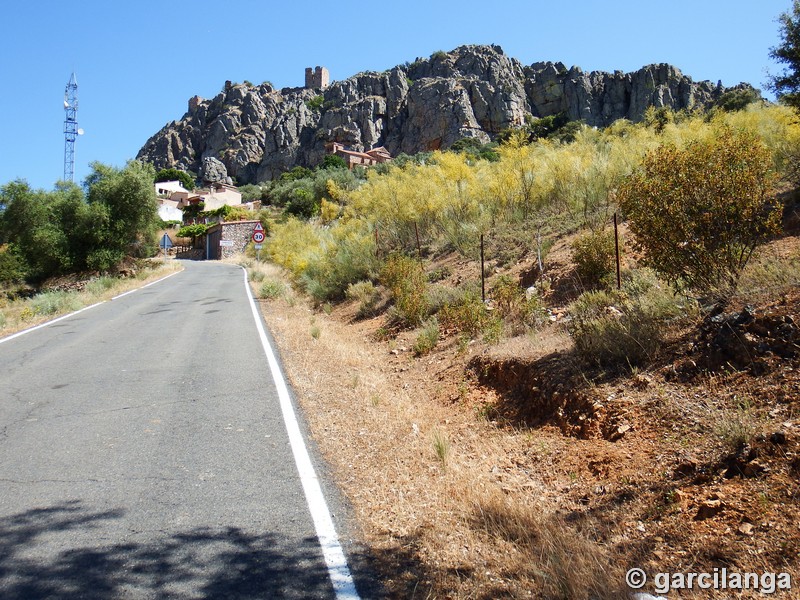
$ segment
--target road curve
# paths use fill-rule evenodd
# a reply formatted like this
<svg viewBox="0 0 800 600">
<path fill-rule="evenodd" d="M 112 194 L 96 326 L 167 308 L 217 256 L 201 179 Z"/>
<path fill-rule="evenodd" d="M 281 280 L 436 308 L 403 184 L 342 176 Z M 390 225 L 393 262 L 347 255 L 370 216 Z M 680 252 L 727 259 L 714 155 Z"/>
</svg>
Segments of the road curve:
<svg viewBox="0 0 800 600">
<path fill-rule="evenodd" d="M 331 566 L 330 552 L 323 553 L 305 495 L 297 470 L 278 395 L 252 312 L 241 268 L 215 263 L 187 263 L 186 270 L 162 282 L 0 344 L 0 597 L 5 599 L 84 598 L 357 598 L 346 564 Z"/>
</svg>

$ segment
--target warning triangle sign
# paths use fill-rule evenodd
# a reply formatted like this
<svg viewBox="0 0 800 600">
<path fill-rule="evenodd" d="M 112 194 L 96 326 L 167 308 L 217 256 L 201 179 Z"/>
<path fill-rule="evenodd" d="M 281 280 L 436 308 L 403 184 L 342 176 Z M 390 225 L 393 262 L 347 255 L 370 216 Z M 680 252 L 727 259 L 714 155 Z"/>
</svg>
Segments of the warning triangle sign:
<svg viewBox="0 0 800 600">
<path fill-rule="evenodd" d="M 256 232 L 262 232 L 264 231 L 264 227 L 263 226 L 260 222 L 256 224 L 253 231 Z"/>
</svg>

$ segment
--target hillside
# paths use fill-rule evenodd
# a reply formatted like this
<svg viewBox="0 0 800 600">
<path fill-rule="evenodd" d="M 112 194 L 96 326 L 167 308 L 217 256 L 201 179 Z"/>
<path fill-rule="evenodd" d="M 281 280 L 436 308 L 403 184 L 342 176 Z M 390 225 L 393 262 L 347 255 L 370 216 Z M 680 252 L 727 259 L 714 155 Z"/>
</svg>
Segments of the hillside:
<svg viewBox="0 0 800 600">
<path fill-rule="evenodd" d="M 147 141 L 136 156 L 160 168 L 174 167 L 200 174 L 203 158 L 219 158 L 239 185 L 270 180 L 296 166 L 317 167 L 331 142 L 339 142 L 358 151 L 384 145 L 393 156 L 448 148 L 461 138 L 470 137 L 486 143 L 505 130 L 521 126 L 530 120 L 562 114 L 570 120 L 581 120 L 590 126 L 604 127 L 622 118 L 638 123 L 649 106 L 675 109 L 708 107 L 728 90 L 709 81 L 696 82 L 669 64 L 648 65 L 633 73 L 583 72 L 580 68 L 547 61 L 524 66 L 497 46 L 462 46 L 450 52 L 438 52 L 380 73 L 361 73 L 319 89 L 293 88 L 275 89 L 267 82 L 258 85 L 228 83 L 214 99 L 190 98 L 188 112 L 179 120 L 170 122 Z"/>
<path fill-rule="evenodd" d="M 444 334 L 433 351 L 421 356 L 413 350 L 420 330 L 402 332 L 385 339 L 386 316 L 362 317 L 357 300 L 313 308 L 294 292 L 275 267 L 249 263 L 257 294 L 268 281 L 271 290 L 262 308 L 316 441 L 359 520 L 361 539 L 391 598 L 629 598 L 624 577 L 628 568 L 641 567 L 651 576 L 660 572 L 790 572 L 796 586 L 800 559 L 800 421 L 800 357 L 796 322 L 800 313 L 800 245 L 790 236 L 763 250 L 761 261 L 749 273 L 755 283 L 734 300 L 730 322 L 748 344 L 723 344 L 741 368 L 703 368 L 712 353 L 699 321 L 681 322 L 654 358 L 632 372 L 608 373 L 579 359 L 567 332 L 567 305 L 553 293 L 546 297 L 554 320 L 536 331 L 492 341 L 478 339 L 465 344 L 456 334 Z M 443 284 L 457 289 L 477 271 L 477 262 L 446 254 L 427 266 L 427 273 L 449 272 Z M 555 291 L 576 283 L 565 239 L 549 255 Z M 786 271 L 788 283 L 761 289 L 765 263 Z M 695 597 L 725 599 L 732 592 L 703 590 Z M 761 598 L 753 591 L 735 597 Z M 759 346 L 758 361 L 748 359 Z M 652 578 L 645 591 L 655 592 Z"/>
<path fill-rule="evenodd" d="M 362 536 L 393 598 L 628 598 L 625 571 L 639 566 L 652 578 L 646 590 L 665 595 L 651 584 L 658 573 L 720 572 L 797 573 L 800 565 L 798 483 L 800 368 L 800 261 L 797 159 L 800 126 L 792 109 L 755 102 L 730 110 L 719 108 L 707 113 L 649 111 L 642 123 L 618 122 L 604 129 L 581 128 L 572 140 L 511 136 L 490 160 L 468 152 L 438 152 L 373 171 L 355 186 L 338 186 L 335 171 L 319 171 L 321 207 L 309 220 L 281 215 L 271 228 L 265 251 L 274 264 L 245 261 L 315 438 L 359 520 Z M 743 271 L 734 266 L 735 289 L 691 278 L 719 273 L 742 255 L 749 238 L 757 247 Z M 614 223 L 619 221 L 620 279 L 615 278 Z M 702 591 L 696 598 L 730 598 L 730 591 Z M 679 264 L 678 289 L 667 281 L 675 258 Z M 759 597 L 752 589 L 736 597 Z"/>
</svg>

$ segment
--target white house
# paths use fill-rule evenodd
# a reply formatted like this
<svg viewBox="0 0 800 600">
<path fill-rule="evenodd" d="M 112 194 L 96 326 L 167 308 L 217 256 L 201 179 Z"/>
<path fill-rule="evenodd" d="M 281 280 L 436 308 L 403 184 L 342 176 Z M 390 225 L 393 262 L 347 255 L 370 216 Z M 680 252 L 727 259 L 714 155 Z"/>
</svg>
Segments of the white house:
<svg viewBox="0 0 800 600">
<path fill-rule="evenodd" d="M 195 192 L 205 204 L 205 211 L 215 210 L 225 205 L 238 206 L 242 205 L 242 195 L 235 186 L 220 183 L 216 183 L 211 185 L 208 189 L 202 189 Z"/>
<path fill-rule="evenodd" d="M 155 190 L 159 200 L 159 206 L 158 213 L 162 220 L 183 220 L 184 215 L 183 209 L 189 205 L 203 203 L 205 212 L 218 209 L 225 205 L 236 206 L 246 206 L 250 211 L 256 208 L 251 204 L 242 205 L 242 195 L 235 186 L 220 183 L 216 183 L 207 188 L 190 191 L 184 188 L 179 181 L 155 182 Z"/>
<path fill-rule="evenodd" d="M 167 181 L 165 182 L 159 182 L 155 183 L 155 187 L 156 195 L 160 198 L 170 199 L 174 193 L 181 192 L 189 193 L 189 191 L 184 188 L 180 181 Z"/>
<path fill-rule="evenodd" d="M 158 214 L 163 221 L 183 221 L 183 211 L 178 206 L 178 201 L 174 200 L 163 199 L 159 201 Z"/>
</svg>

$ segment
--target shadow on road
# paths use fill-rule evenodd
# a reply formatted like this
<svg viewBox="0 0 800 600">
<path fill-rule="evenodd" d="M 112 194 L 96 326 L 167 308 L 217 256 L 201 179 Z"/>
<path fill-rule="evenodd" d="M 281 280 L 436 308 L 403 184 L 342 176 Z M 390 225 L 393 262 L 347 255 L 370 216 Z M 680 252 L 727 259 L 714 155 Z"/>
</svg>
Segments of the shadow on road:
<svg viewBox="0 0 800 600">
<path fill-rule="evenodd" d="M 108 523 L 124 516 L 124 510 L 92 512 L 76 501 L 0 518 L 0 596 L 6 600 L 147 598 L 195 599 L 302 598 L 331 597 L 332 591 L 316 538 L 305 539 L 299 544 L 272 533 L 255 534 L 235 528 L 206 529 L 196 528 L 176 533 L 154 533 L 146 543 L 114 543 L 104 546 L 103 532 Z M 97 538 L 87 538 L 95 529 Z M 130 539 L 140 537 L 131 532 Z"/>
</svg>

